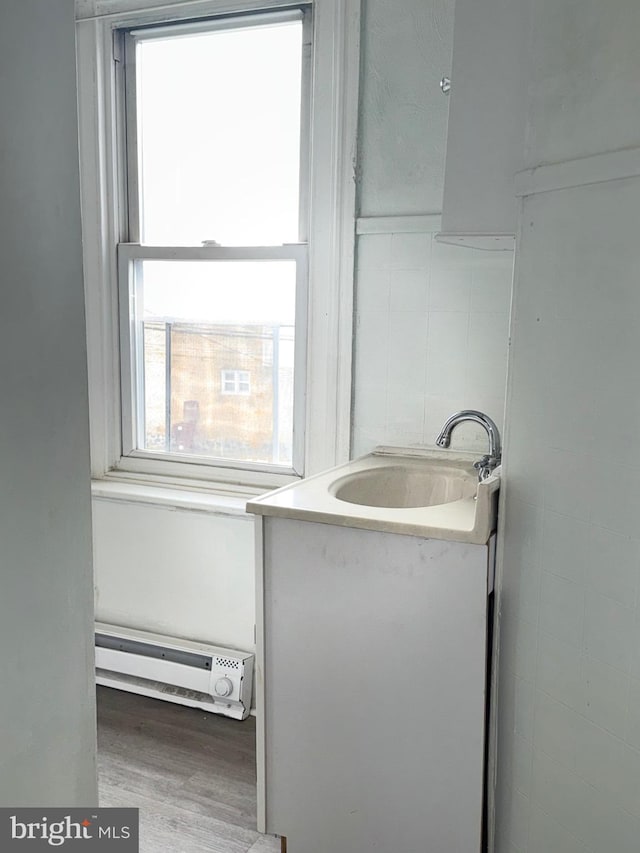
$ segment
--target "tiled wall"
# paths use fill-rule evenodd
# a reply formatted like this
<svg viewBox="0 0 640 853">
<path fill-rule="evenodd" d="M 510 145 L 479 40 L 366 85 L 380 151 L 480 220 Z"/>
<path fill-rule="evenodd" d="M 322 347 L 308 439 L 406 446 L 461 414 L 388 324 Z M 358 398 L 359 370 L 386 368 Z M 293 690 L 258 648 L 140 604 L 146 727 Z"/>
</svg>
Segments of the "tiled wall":
<svg viewBox="0 0 640 853">
<path fill-rule="evenodd" d="M 511 253 L 482 251 L 438 243 L 432 233 L 363 234 L 358 239 L 354 369 L 353 457 L 361 455 L 379 444 L 433 446 L 436 435 L 447 417 L 461 408 L 474 408 L 488 413 L 502 428 L 506 377 L 509 316 L 513 259 Z M 455 432 L 452 446 L 462 449 L 485 450 L 487 437 L 483 430 L 471 425 L 464 425 Z"/>
</svg>

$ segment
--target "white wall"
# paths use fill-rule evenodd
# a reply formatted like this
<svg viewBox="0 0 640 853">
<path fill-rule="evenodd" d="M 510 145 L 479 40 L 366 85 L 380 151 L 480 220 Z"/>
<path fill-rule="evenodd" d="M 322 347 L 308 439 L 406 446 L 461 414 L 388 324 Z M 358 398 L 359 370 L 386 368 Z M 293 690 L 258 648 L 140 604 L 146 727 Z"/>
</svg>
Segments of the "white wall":
<svg viewBox="0 0 640 853">
<path fill-rule="evenodd" d="M 96 611 L 102 621 L 247 650 L 254 648 L 254 516 L 230 516 L 129 502 L 94 499 L 93 509 L 96 591 Z"/>
<path fill-rule="evenodd" d="M 640 6 L 630 0 L 614 0 L 608 5 L 609 15 L 597 0 L 588 0 L 579 10 L 566 0 L 560 3 L 548 0 L 532 5 L 534 22 L 533 85 L 529 91 L 528 130 L 526 153 L 528 166 L 572 160 L 603 152 L 631 148 L 638 145 L 638 124 L 640 120 L 640 90 L 638 83 L 637 35 L 640 30 Z"/>
<path fill-rule="evenodd" d="M 97 803 L 95 760 L 95 721 L 93 665 L 88 419 L 79 198 L 73 0 L 5 0 L 0 31 L 0 102 L 3 118 L 0 133 L 0 254 L 3 266 L 3 308 L 0 321 L 0 397 L 3 406 L 0 421 L 0 577 L 0 640 L 2 647 L 2 687 L 0 703 L 0 803 L 4 806 L 88 806 Z"/>
<path fill-rule="evenodd" d="M 523 202 L 516 270 L 510 387 L 507 406 L 506 481 L 501 512 L 504 534 L 501 588 L 497 836 L 497 853 L 636 853 L 640 836 L 640 482 L 637 459 L 640 448 L 640 398 L 638 390 L 640 291 L 638 287 L 640 199 L 640 177 L 624 177 L 617 150 L 635 146 L 634 163 L 640 163 L 640 113 L 638 101 L 640 8 L 634 0 L 616 0 L 608 5 L 549 0 L 534 4 L 533 77 L 530 83 L 528 165 L 571 161 L 545 170 L 547 192 L 529 194 Z M 596 165 L 580 158 L 598 153 L 601 183 L 591 183 Z"/>
</svg>

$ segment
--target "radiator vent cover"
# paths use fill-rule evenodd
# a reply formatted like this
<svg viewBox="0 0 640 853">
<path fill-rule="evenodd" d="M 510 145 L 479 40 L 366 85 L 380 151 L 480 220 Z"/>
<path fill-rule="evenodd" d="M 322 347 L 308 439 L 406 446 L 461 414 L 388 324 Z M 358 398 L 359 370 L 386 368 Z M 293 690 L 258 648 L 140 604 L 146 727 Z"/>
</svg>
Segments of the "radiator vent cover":
<svg viewBox="0 0 640 853">
<path fill-rule="evenodd" d="M 216 657 L 213 662 L 214 666 L 221 668 L 240 669 L 242 665 L 240 661 L 228 658 L 220 657 Z"/>
<path fill-rule="evenodd" d="M 179 639 L 102 623 L 96 623 L 96 681 L 100 684 L 221 714 L 238 719 L 246 719 L 251 707 L 254 654 Z"/>
</svg>

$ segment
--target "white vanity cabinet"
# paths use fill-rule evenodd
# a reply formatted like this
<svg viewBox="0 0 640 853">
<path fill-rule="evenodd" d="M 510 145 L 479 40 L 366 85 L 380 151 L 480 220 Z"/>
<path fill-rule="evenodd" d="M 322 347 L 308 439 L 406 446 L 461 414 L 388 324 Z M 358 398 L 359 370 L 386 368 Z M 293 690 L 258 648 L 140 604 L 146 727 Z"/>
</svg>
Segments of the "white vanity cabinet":
<svg viewBox="0 0 640 853">
<path fill-rule="evenodd" d="M 482 843 L 488 608 L 493 576 L 493 538 L 485 545 L 452 542 L 264 514 L 257 519 L 259 611 L 257 684 L 260 830 L 287 837 L 287 853 L 478 853 Z"/>
<path fill-rule="evenodd" d="M 512 238 L 500 235 L 515 235 L 518 201 L 515 195 L 514 176 L 524 168 L 523 155 L 527 93 L 528 20 L 526 3 L 515 3 L 511 0 L 456 0 L 443 206 L 442 240 L 482 248 L 513 249 Z"/>
</svg>

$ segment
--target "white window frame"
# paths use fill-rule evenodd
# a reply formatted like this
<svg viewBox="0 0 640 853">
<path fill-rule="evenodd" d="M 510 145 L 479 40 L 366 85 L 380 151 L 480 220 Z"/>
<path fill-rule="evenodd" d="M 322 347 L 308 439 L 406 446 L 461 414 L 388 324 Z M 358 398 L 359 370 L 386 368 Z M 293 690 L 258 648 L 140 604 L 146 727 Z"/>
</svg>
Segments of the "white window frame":
<svg viewBox="0 0 640 853">
<path fill-rule="evenodd" d="M 154 474 L 159 466 L 169 474 L 210 479 L 244 476 L 252 481 L 254 473 L 277 477 L 302 474 L 305 426 L 304 420 L 306 396 L 305 381 L 307 354 L 306 349 L 308 264 L 306 244 L 289 244 L 285 246 L 250 247 L 169 247 L 121 243 L 117 248 L 118 261 L 121 414 L 121 440 L 122 468 L 141 473 Z M 144 398 L 144 368 L 140 346 L 142 321 L 135 292 L 135 263 L 145 260 L 182 261 L 218 261 L 285 260 L 295 262 L 296 268 L 294 407 L 293 464 L 288 467 L 208 457 L 180 457 L 177 453 L 168 454 L 139 449 L 140 436 L 144 435 L 143 413 L 139 402 Z"/>
<path fill-rule="evenodd" d="M 153 24 L 174 23 L 239 12 L 286 9 L 296 5 L 278 0 L 186 0 L 161 3 L 157 0 L 76 0 L 81 170 L 91 432 L 92 442 L 92 474 L 94 479 L 137 480 L 242 492 L 274 487 L 296 479 L 295 475 L 271 470 L 245 470 L 234 465 L 202 464 L 143 458 L 125 454 L 122 402 L 128 392 L 121 379 L 118 308 L 118 260 L 114 251 L 124 232 L 120 200 L 124 198 L 124 181 L 117 153 L 123 149 L 118 111 L 117 54 L 114 58 L 114 31 Z M 296 318 L 306 342 L 306 365 L 300 392 L 304 396 L 301 456 L 306 476 L 348 460 L 351 410 L 351 372 L 354 244 L 355 236 L 355 167 L 358 93 L 360 0 L 312 0 L 314 40 L 312 67 L 310 139 L 311 161 L 309 186 L 310 206 L 307 298 L 299 301 Z M 207 247 L 200 249 L 203 257 L 224 258 L 225 248 Z M 160 247 L 135 247 L 151 251 Z"/>
</svg>

